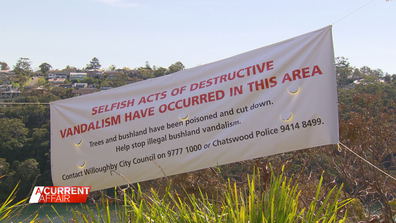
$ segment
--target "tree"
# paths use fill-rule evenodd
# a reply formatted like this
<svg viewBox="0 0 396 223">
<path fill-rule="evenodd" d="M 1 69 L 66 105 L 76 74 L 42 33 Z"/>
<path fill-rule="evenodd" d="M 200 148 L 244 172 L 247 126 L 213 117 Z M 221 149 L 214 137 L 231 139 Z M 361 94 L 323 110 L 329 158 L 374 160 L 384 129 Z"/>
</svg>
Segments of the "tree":
<svg viewBox="0 0 396 223">
<path fill-rule="evenodd" d="M 14 180 L 18 180 L 22 182 L 19 186 L 19 189 L 21 192 L 17 194 L 17 199 L 19 199 L 23 198 L 27 196 L 36 177 L 38 177 L 40 173 L 39 164 L 34 158 L 26 159 L 27 160 L 20 162 L 19 161 L 14 165 L 16 166 L 14 170 L 15 170 Z"/>
<path fill-rule="evenodd" d="M 391 76 L 392 75 L 388 74 L 384 77 L 385 82 L 390 83 L 391 81 Z"/>
<path fill-rule="evenodd" d="M 152 70 L 152 69 L 149 62 L 147 61 L 144 63 L 146 64 L 145 69 L 147 69 Z"/>
<path fill-rule="evenodd" d="M 367 66 L 364 66 L 360 68 L 360 72 L 364 75 L 366 76 L 370 76 L 370 75 L 372 72 L 371 68 Z"/>
<path fill-rule="evenodd" d="M 97 84 L 98 83 L 98 79 L 96 79 L 92 77 L 84 77 L 84 80 L 83 78 L 82 83 L 87 83 L 89 85 L 93 84 Z"/>
<path fill-rule="evenodd" d="M 376 77 L 378 79 L 384 76 L 384 72 L 380 69 L 375 69 L 377 70 L 372 70 L 371 76 Z"/>
<path fill-rule="evenodd" d="M 117 67 L 113 64 L 109 66 L 109 70 L 114 71 L 116 68 Z"/>
<path fill-rule="evenodd" d="M 173 64 L 168 67 L 168 72 L 167 72 L 168 74 L 177 72 L 185 69 L 185 67 L 182 62 L 178 61 L 177 62 Z"/>
<path fill-rule="evenodd" d="M 0 176 L 4 176 L 3 175 L 8 173 L 10 165 L 7 161 L 6 163 L 6 159 L 2 158 L 0 158 Z"/>
<path fill-rule="evenodd" d="M 48 85 L 49 86 L 47 81 L 44 77 L 40 77 L 37 82 L 36 85 L 37 86 L 44 86 Z"/>
<path fill-rule="evenodd" d="M 395 156 L 396 134 L 394 130 L 396 126 L 394 109 L 396 105 L 394 102 L 395 92 L 385 87 L 390 85 L 378 84 L 372 84 L 368 85 L 362 85 L 357 89 L 357 93 L 345 100 L 342 97 L 339 101 L 340 114 L 344 114 L 340 122 L 340 141 L 344 143 L 356 153 L 376 166 L 386 172 L 392 173 L 396 168 Z M 390 205 L 389 199 L 396 197 L 396 182 L 392 180 L 346 150 L 339 150 L 339 162 L 333 162 L 339 172 L 338 178 L 344 182 L 346 192 L 352 196 L 361 199 L 370 210 L 376 206 L 381 208 L 382 216 L 386 222 L 393 222 L 394 217 Z M 345 91 L 344 94 L 353 94 L 352 91 Z"/>
<path fill-rule="evenodd" d="M 42 63 L 39 67 L 41 71 L 43 74 L 47 74 L 48 71 L 51 70 L 52 66 L 49 64 L 45 62 L 46 63 Z"/>
<path fill-rule="evenodd" d="M 39 164 L 35 159 L 31 158 L 20 163 L 20 164 L 17 168 L 17 172 L 21 177 L 23 179 L 27 180 L 31 180 L 35 178 L 39 173 L 40 171 L 38 167 Z"/>
<path fill-rule="evenodd" d="M 99 59 L 95 57 L 89 62 L 91 63 L 87 64 L 86 69 L 100 69 L 101 65 L 100 66 Z"/>
<path fill-rule="evenodd" d="M 153 72 L 151 69 L 142 68 L 140 69 L 139 70 L 140 75 L 143 79 L 147 79 L 152 78 L 154 77 Z"/>
<path fill-rule="evenodd" d="M 395 82 L 396 80 L 396 74 L 394 74 L 390 77 L 392 78 L 392 82 Z"/>
<path fill-rule="evenodd" d="M 166 68 L 160 67 L 157 69 L 155 69 L 153 73 L 155 77 L 163 76 L 165 75 L 167 71 Z"/>
<path fill-rule="evenodd" d="M 0 66 L 1 66 L 0 70 L 9 70 L 10 68 L 6 62 L 1 62 L 0 60 Z"/>
<path fill-rule="evenodd" d="M 2 154 L 2 158 L 6 158 L 8 160 L 13 160 L 17 157 L 23 157 L 27 154 L 23 154 L 22 149 L 26 140 L 26 137 L 29 131 L 25 126 L 21 119 L 13 118 L 15 119 L 1 118 L 0 121 L 0 154 Z"/>
<path fill-rule="evenodd" d="M 337 82 L 340 87 L 346 85 L 350 84 L 353 81 L 347 77 L 352 75 L 353 68 L 350 65 L 348 58 L 342 57 L 338 57 L 336 58 L 335 59 L 335 63 L 337 75 Z"/>
<path fill-rule="evenodd" d="M 52 88 L 51 88 L 50 92 L 55 95 L 62 99 L 68 98 L 66 96 L 66 89 L 61 87 L 54 87 Z"/>
<path fill-rule="evenodd" d="M 108 80 L 104 80 L 100 83 L 99 87 L 107 87 L 111 86 Z"/>
<path fill-rule="evenodd" d="M 110 84 L 114 87 L 117 87 L 122 86 L 127 84 L 127 81 L 128 79 L 127 75 L 126 75 L 122 73 L 118 74 L 116 74 L 114 79 L 111 80 L 112 83 Z"/>
<path fill-rule="evenodd" d="M 169 74 L 177 72 L 185 69 L 185 66 L 179 61 L 177 61 L 177 62 L 173 64 L 168 67 L 168 71 L 167 74 Z"/>
<path fill-rule="evenodd" d="M 67 65 L 65 69 L 61 70 L 64 72 L 70 72 L 68 73 L 73 72 L 77 72 L 77 68 L 73 66 Z"/>
<path fill-rule="evenodd" d="M 21 57 L 17 62 L 15 66 L 14 64 L 14 71 L 23 71 L 27 72 L 32 71 L 31 65 L 32 63 L 29 58 L 25 58 Z"/>
</svg>

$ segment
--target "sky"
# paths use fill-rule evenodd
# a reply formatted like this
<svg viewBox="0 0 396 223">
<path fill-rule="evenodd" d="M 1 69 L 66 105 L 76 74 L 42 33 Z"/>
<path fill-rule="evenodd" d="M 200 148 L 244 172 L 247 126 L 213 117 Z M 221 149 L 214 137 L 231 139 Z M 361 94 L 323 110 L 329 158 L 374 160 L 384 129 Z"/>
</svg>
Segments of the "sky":
<svg viewBox="0 0 396 223">
<path fill-rule="evenodd" d="M 302 0 L 298 1 L 240 0 L 202 0 L 198 1 L 186 0 L 13 0 L 0 0 L 0 61 L 6 62 L 12 68 L 20 57 L 28 58 L 33 62 L 32 66 L 36 71 L 41 63 L 47 62 L 55 69 L 63 69 L 68 65 L 80 68 L 86 67 L 93 57 L 97 57 L 103 69 L 115 64 L 117 68 L 127 67 L 132 68 L 145 66 L 147 60 L 153 66 L 166 68 L 179 60 L 188 68 L 216 61 L 310 32 L 333 24 L 333 36 L 335 56 L 348 58 L 351 65 L 358 68 L 368 66 L 372 69 L 380 69 L 391 74 L 396 74 L 396 1 L 376 0 Z"/>
</svg>

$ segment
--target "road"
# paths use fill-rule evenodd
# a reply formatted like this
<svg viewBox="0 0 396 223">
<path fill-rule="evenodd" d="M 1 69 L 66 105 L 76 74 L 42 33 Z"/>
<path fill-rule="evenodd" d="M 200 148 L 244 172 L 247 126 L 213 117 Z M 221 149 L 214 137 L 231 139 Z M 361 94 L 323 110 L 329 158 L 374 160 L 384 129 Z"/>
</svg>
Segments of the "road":
<svg viewBox="0 0 396 223">
<path fill-rule="evenodd" d="M 32 77 L 31 81 L 30 82 L 26 87 L 27 88 L 32 88 L 38 83 L 39 77 Z"/>
</svg>

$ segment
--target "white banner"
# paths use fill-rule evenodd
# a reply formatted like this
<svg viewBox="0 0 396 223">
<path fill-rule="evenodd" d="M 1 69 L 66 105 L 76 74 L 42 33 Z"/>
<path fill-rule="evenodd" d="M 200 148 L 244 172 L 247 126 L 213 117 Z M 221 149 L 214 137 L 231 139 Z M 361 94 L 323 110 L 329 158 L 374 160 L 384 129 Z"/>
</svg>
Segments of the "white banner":
<svg viewBox="0 0 396 223">
<path fill-rule="evenodd" d="M 53 183 L 57 186 L 91 186 L 93 191 L 125 184 L 124 180 L 114 171 L 126 177 L 132 183 L 163 177 L 165 172 L 167 176 L 229 163 L 301 149 L 330 144 L 338 144 L 338 122 L 336 82 L 331 26 L 265 47 L 212 63 L 185 70 L 169 75 L 140 82 L 105 91 L 51 103 L 51 162 Z"/>
</svg>

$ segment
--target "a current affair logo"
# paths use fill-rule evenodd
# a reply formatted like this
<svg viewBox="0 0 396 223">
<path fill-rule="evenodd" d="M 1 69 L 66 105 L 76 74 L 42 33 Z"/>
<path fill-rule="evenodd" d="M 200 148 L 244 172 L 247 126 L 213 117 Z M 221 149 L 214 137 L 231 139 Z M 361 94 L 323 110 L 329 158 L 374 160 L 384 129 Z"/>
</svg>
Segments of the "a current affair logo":
<svg viewBox="0 0 396 223">
<path fill-rule="evenodd" d="M 30 199 L 28 203 L 85 203 L 91 188 L 90 186 L 35 186 Z"/>
</svg>

